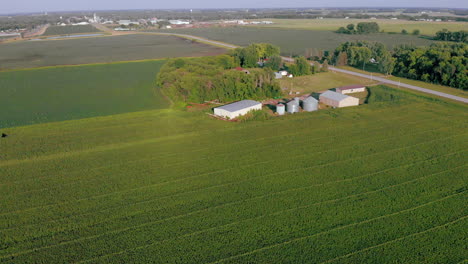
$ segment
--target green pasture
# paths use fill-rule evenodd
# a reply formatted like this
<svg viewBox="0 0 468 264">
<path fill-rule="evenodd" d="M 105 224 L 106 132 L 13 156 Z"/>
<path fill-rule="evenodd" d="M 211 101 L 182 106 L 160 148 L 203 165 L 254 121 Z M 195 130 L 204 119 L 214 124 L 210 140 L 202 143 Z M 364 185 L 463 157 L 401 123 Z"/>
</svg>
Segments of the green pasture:
<svg viewBox="0 0 468 264">
<path fill-rule="evenodd" d="M 326 90 L 343 86 L 356 84 L 369 85 L 374 85 L 377 83 L 371 80 L 362 78 L 355 76 L 329 71 L 331 72 L 320 73 L 312 75 L 296 77 L 294 78 L 283 78 L 279 80 L 281 88 L 287 91 L 298 92 L 302 93 L 313 92 L 318 92 Z"/>
<path fill-rule="evenodd" d="M 254 27 L 269 28 L 280 28 L 297 29 L 316 30 L 335 31 L 340 27 L 345 27 L 349 24 L 354 24 L 356 25 L 361 22 L 375 22 L 379 24 L 380 29 L 386 32 L 394 32 L 399 33 L 405 28 L 410 34 L 416 29 L 420 30 L 421 34 L 426 35 L 434 35 L 438 31 L 445 29 L 452 31 L 468 30 L 468 22 L 438 22 L 412 21 L 402 20 L 380 19 L 373 20 L 371 19 L 260 19 L 265 20 L 273 21 L 275 24 L 256 26 Z"/>
<path fill-rule="evenodd" d="M 466 260 L 467 199 L 467 162 L 466 106 L 394 89 L 379 86 L 370 88 L 369 103 L 362 106 L 288 115 L 267 120 L 235 123 L 212 119 L 202 112 L 187 112 L 171 109 L 153 110 L 101 117 L 4 129 L 0 132 L 10 135 L 0 141 L 0 263 L 448 263 L 458 263 Z"/>
<path fill-rule="evenodd" d="M 1 110 L 0 115 L 0 128 L 89 117 L 114 114 L 151 109 L 159 109 L 167 107 L 168 103 L 161 95 L 159 89 L 155 87 L 155 79 L 160 67 L 164 64 L 165 60 L 139 62 L 103 64 L 82 66 L 54 67 L 49 68 L 0 72 L 0 91 L 2 95 L 0 99 Z"/>
<path fill-rule="evenodd" d="M 296 55 L 304 55 L 307 49 L 318 49 L 332 51 L 343 42 L 361 40 L 381 42 L 390 47 L 402 44 L 412 44 L 418 46 L 422 46 L 429 45 L 432 41 L 415 36 L 396 34 L 392 35 L 388 34 L 352 35 L 335 33 L 330 31 L 321 31 L 286 29 L 247 27 L 229 27 L 225 28 L 205 28 L 183 29 L 164 30 L 164 32 L 171 32 L 195 35 L 211 39 L 242 46 L 246 46 L 252 43 L 257 43 L 261 42 L 270 43 L 281 47 L 282 54 L 287 56 Z"/>
<path fill-rule="evenodd" d="M 0 70 L 20 68 L 29 68 L 45 66 L 84 64 L 136 60 L 166 58 L 173 57 L 202 56 L 220 54 L 227 50 L 171 36 L 150 35 L 136 34 L 132 35 L 87 38 L 58 40 L 28 41 L 0 44 Z"/>
<path fill-rule="evenodd" d="M 73 25 L 69 25 L 67 26 L 52 26 L 48 27 L 46 31 L 43 35 L 44 36 L 57 35 L 66 35 L 83 33 L 87 33 L 102 32 L 95 27 L 91 25 L 79 25 L 71 26 Z"/>
</svg>

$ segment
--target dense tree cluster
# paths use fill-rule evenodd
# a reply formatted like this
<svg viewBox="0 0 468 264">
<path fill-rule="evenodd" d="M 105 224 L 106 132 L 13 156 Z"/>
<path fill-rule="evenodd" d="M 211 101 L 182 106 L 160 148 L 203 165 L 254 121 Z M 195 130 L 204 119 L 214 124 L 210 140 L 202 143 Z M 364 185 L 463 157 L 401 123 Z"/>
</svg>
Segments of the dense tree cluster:
<svg viewBox="0 0 468 264">
<path fill-rule="evenodd" d="M 239 71 L 234 68 L 240 66 L 235 57 L 227 55 L 222 55 L 213 57 L 171 59 L 162 67 L 157 77 L 157 82 L 164 94 L 176 102 L 190 102 L 201 103 L 205 101 L 217 99 L 223 102 L 246 99 L 256 99 L 280 96 L 280 89 L 279 85 L 275 80 L 274 74 L 272 70 L 267 68 L 265 69 L 254 68 L 248 70 L 248 74 L 243 71 Z"/>
<path fill-rule="evenodd" d="M 347 65 L 358 67 L 363 67 L 368 63 L 372 62 L 378 65 L 379 69 L 382 73 L 390 74 L 393 70 L 395 64 L 395 60 L 390 53 L 386 48 L 384 44 L 375 42 L 358 41 L 360 42 L 346 42 L 337 47 L 334 54 L 335 62 L 338 66 Z"/>
<path fill-rule="evenodd" d="M 312 68 L 310 64 L 305 57 L 301 56 L 302 57 L 295 58 L 295 64 L 289 65 L 288 67 L 289 73 L 293 74 L 295 76 L 300 76 L 309 75 L 313 73 L 312 70 Z"/>
<path fill-rule="evenodd" d="M 334 63 L 339 66 L 346 65 L 350 65 L 356 67 L 363 67 L 367 63 L 371 63 L 375 64 L 380 72 L 417 80 L 419 80 L 453 87 L 465 90 L 468 89 L 468 45 L 463 43 L 435 43 L 428 47 L 400 46 L 396 48 L 391 52 L 385 48 L 384 44 L 361 41 L 359 42 L 347 42 L 340 45 L 334 52 Z"/>
<path fill-rule="evenodd" d="M 442 30 L 437 32 L 435 37 L 433 38 L 436 40 L 449 41 L 458 42 L 462 42 L 467 43 L 468 41 L 468 31 L 464 31 L 464 30 L 453 32 L 449 31 L 446 29 Z"/>
<path fill-rule="evenodd" d="M 230 55 L 234 57 L 236 62 L 242 67 L 248 68 L 252 68 L 257 67 L 257 63 L 271 57 L 280 55 L 280 51 L 279 47 L 266 43 L 254 43 L 245 48 L 238 48 L 231 51 Z"/>
<path fill-rule="evenodd" d="M 422 47 L 400 46 L 395 49 L 393 56 L 396 60 L 395 68 L 393 74 L 398 76 L 455 87 L 464 90 L 468 90 L 468 45 L 463 43 L 436 43 L 428 47 Z"/>
<path fill-rule="evenodd" d="M 359 22 L 356 28 L 354 24 L 350 24 L 345 27 L 341 27 L 336 31 L 337 33 L 348 34 L 363 34 L 378 33 L 379 31 L 379 25 L 375 22 Z"/>
</svg>

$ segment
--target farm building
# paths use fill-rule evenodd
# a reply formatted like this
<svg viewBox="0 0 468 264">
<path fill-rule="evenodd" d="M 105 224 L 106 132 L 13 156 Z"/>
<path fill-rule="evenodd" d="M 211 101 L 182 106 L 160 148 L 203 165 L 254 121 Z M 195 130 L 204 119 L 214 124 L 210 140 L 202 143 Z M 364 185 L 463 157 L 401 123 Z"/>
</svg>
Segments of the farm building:
<svg viewBox="0 0 468 264">
<path fill-rule="evenodd" d="M 132 24 L 134 25 L 138 25 L 141 24 L 137 21 L 125 20 L 120 20 L 118 21 L 119 25 L 123 25 L 128 26 Z"/>
<path fill-rule="evenodd" d="M 280 73 L 278 72 L 275 72 L 275 79 L 280 79 L 284 76 Z"/>
<path fill-rule="evenodd" d="M 256 110 L 261 110 L 263 105 L 259 102 L 251 100 L 243 100 L 238 102 L 237 102 L 226 105 L 220 107 L 214 108 L 214 114 L 218 116 L 224 117 L 232 119 L 242 115 L 244 115 L 251 111 Z"/>
<path fill-rule="evenodd" d="M 365 86 L 361 85 L 349 85 L 351 86 L 347 86 L 336 88 L 336 91 L 337 93 L 346 94 L 352 93 L 365 92 Z"/>
<path fill-rule="evenodd" d="M 355 106 L 359 105 L 359 99 L 357 98 L 341 94 L 336 92 L 331 91 L 327 91 L 323 93 L 322 93 L 319 98 L 321 103 L 334 107 L 342 107 Z"/>
</svg>

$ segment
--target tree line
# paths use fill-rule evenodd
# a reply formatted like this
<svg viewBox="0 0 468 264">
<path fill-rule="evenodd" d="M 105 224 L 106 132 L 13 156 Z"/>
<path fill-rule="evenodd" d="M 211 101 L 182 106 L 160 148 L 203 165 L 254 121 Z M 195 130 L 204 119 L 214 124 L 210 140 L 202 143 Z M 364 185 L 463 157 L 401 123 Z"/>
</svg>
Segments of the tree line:
<svg viewBox="0 0 468 264">
<path fill-rule="evenodd" d="M 183 58 L 171 59 L 167 62 L 163 66 L 157 76 L 157 83 L 161 88 L 163 93 L 175 102 L 189 102 L 200 103 L 217 99 L 223 102 L 227 102 L 245 99 L 254 99 L 271 98 L 281 95 L 281 90 L 278 83 L 275 79 L 275 75 L 273 71 L 270 67 L 258 68 L 261 66 L 257 62 L 279 53 L 279 48 L 264 44 L 255 44 L 245 48 L 239 48 L 226 55 L 198 58 Z M 237 69 L 242 66 L 250 69 Z"/>
<path fill-rule="evenodd" d="M 459 31 L 452 32 L 447 30 L 448 29 L 443 29 L 443 30 L 436 32 L 436 34 L 434 38 L 434 40 L 448 41 L 459 42 L 467 43 L 468 41 L 468 31 L 463 30 Z"/>
<path fill-rule="evenodd" d="M 357 28 L 354 24 L 348 24 L 345 29 L 345 27 L 340 27 L 336 32 L 336 33 L 347 34 L 363 34 L 378 33 L 380 29 L 378 24 L 375 22 L 361 22 L 357 24 Z"/>
<path fill-rule="evenodd" d="M 418 47 L 407 45 L 401 45 L 390 51 L 382 43 L 373 43 L 362 41 L 356 42 L 347 42 L 340 45 L 334 52 L 333 61 L 337 66 L 347 65 L 365 68 L 366 63 L 376 65 L 378 70 L 383 73 L 438 84 L 449 86 L 465 90 L 468 90 L 468 45 L 464 43 L 434 43 L 428 47 Z"/>
</svg>

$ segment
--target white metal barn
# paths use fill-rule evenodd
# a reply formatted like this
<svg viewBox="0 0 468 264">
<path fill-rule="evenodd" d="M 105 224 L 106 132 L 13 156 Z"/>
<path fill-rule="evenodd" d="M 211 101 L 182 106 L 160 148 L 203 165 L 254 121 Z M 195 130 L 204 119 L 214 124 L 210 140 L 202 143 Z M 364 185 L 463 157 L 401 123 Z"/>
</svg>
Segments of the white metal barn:
<svg viewBox="0 0 468 264">
<path fill-rule="evenodd" d="M 251 111 L 256 110 L 261 110 L 263 105 L 259 102 L 251 100 L 243 100 L 238 102 L 237 102 L 226 105 L 220 107 L 214 108 L 214 113 L 215 115 L 227 118 L 233 119 L 239 116 L 244 115 Z"/>
<path fill-rule="evenodd" d="M 357 98 L 341 94 L 336 92 L 331 91 L 327 91 L 323 93 L 322 93 L 319 98 L 321 103 L 323 103 L 330 106 L 335 107 L 341 108 L 342 107 L 355 106 L 359 105 L 359 99 Z"/>
<path fill-rule="evenodd" d="M 365 86 L 361 85 L 349 85 L 351 86 L 347 86 L 336 88 L 336 91 L 337 93 L 346 94 L 352 93 L 365 92 Z"/>
</svg>

